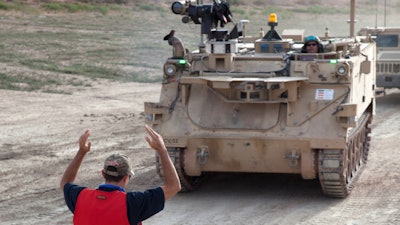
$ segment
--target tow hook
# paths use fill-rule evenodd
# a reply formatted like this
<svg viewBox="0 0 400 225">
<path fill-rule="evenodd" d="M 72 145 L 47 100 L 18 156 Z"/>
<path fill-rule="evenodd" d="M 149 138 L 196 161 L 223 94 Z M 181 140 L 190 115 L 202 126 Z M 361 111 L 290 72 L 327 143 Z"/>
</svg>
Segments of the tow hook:
<svg viewBox="0 0 400 225">
<path fill-rule="evenodd" d="M 286 154 L 285 159 L 288 159 L 288 164 L 291 168 L 295 168 L 298 164 L 298 161 L 300 157 L 300 155 L 296 150 L 292 150 L 292 152 L 288 154 Z"/>
<path fill-rule="evenodd" d="M 198 148 L 197 153 L 197 161 L 198 161 L 200 165 L 205 165 L 207 161 L 208 155 L 209 153 L 208 146 L 202 146 Z"/>
</svg>

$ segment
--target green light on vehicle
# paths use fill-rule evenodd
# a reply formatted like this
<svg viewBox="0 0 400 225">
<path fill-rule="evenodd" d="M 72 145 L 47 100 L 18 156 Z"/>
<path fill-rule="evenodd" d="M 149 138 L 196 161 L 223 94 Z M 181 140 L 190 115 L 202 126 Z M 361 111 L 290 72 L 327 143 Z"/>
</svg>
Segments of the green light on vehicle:
<svg viewBox="0 0 400 225">
<path fill-rule="evenodd" d="M 183 60 L 179 60 L 178 63 L 184 65 L 182 64 L 187 64 L 187 61 L 182 59 Z"/>
<path fill-rule="evenodd" d="M 335 59 L 331 59 L 330 62 L 332 64 L 337 64 L 338 62 L 339 61 Z"/>
</svg>

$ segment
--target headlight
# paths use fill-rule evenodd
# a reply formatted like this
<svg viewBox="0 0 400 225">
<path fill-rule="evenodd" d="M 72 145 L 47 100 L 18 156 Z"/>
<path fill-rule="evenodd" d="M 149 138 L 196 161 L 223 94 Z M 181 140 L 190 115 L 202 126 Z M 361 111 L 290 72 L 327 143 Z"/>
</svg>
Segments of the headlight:
<svg viewBox="0 0 400 225">
<path fill-rule="evenodd" d="M 349 65 L 345 64 L 339 64 L 336 68 L 336 74 L 339 76 L 347 76 L 349 72 Z"/>
<path fill-rule="evenodd" d="M 164 67 L 164 73 L 168 76 L 174 76 L 176 73 L 176 66 L 172 64 L 165 64 Z"/>
</svg>

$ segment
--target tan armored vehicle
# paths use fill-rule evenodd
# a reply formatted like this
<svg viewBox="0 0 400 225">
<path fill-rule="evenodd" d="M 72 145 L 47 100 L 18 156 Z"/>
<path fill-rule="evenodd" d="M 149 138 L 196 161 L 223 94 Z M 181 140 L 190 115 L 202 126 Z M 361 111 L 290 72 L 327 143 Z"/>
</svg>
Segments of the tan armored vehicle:
<svg viewBox="0 0 400 225">
<path fill-rule="evenodd" d="M 363 28 L 357 33 L 364 36 L 369 35 L 376 41 L 377 49 L 377 55 L 376 66 L 377 72 L 376 83 L 378 87 L 387 88 L 400 88 L 400 47 L 399 43 L 400 27 L 378 27 L 374 28 Z"/>
<path fill-rule="evenodd" d="M 305 179 L 319 179 L 324 193 L 329 196 L 342 198 L 349 194 L 367 159 L 370 139 L 370 126 L 375 106 L 374 90 L 375 86 L 375 43 L 367 38 L 332 38 L 320 42 L 326 51 L 319 53 L 302 53 L 294 47 L 294 39 L 304 38 L 292 34 L 291 39 L 282 36 L 273 29 L 278 25 L 275 14 L 270 15 L 270 29 L 264 36 L 257 38 L 244 37 L 243 21 L 235 25 L 230 32 L 220 27 L 232 21 L 228 3 L 221 1 L 216 1 L 209 5 L 198 5 L 187 2 L 174 2 L 172 8 L 173 12 L 183 16 L 182 21 L 201 24 L 201 34 L 208 37 L 195 53 L 186 51 L 181 41 L 172 30 L 165 38 L 173 47 L 173 55 L 164 64 L 164 78 L 159 102 L 145 102 L 146 121 L 162 134 L 171 157 L 175 163 L 184 190 L 193 190 L 198 186 L 203 176 L 209 172 L 236 172 L 298 174 Z M 158 169 L 162 165 L 157 161 Z"/>
</svg>

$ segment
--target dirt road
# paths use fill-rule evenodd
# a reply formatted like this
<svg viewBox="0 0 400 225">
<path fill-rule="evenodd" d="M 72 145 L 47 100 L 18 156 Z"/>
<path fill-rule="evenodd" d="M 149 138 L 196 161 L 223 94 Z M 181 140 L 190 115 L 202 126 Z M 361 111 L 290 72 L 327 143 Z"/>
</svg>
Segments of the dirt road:
<svg viewBox="0 0 400 225">
<path fill-rule="evenodd" d="M 136 176 L 128 188 L 142 190 L 148 186 L 159 185 L 161 181 L 156 174 L 153 151 L 148 148 L 144 140 L 143 117 L 143 101 L 158 101 L 160 84 L 116 83 L 97 83 L 91 87 L 69 95 L 23 92 L 0 90 L 1 99 L 0 110 L 0 175 L 1 179 L 0 194 L 0 224 L 71 224 L 72 215 L 64 204 L 63 197 L 58 185 L 63 171 L 77 150 L 77 139 L 82 132 L 89 127 L 92 131 L 93 151 L 87 156 L 81 168 L 77 182 L 94 188 L 101 182 L 100 171 L 103 159 L 111 152 L 124 152 L 131 157 L 135 166 Z M 346 199 L 332 199 L 323 196 L 317 181 L 305 181 L 296 176 L 290 176 L 259 174 L 222 174 L 213 176 L 196 192 L 179 194 L 167 203 L 164 211 L 144 222 L 147 224 L 324 224 L 400 224 L 400 174 L 399 153 L 400 149 L 400 90 L 377 99 L 377 108 L 372 131 L 372 144 L 368 163 L 352 194 Z"/>
</svg>

